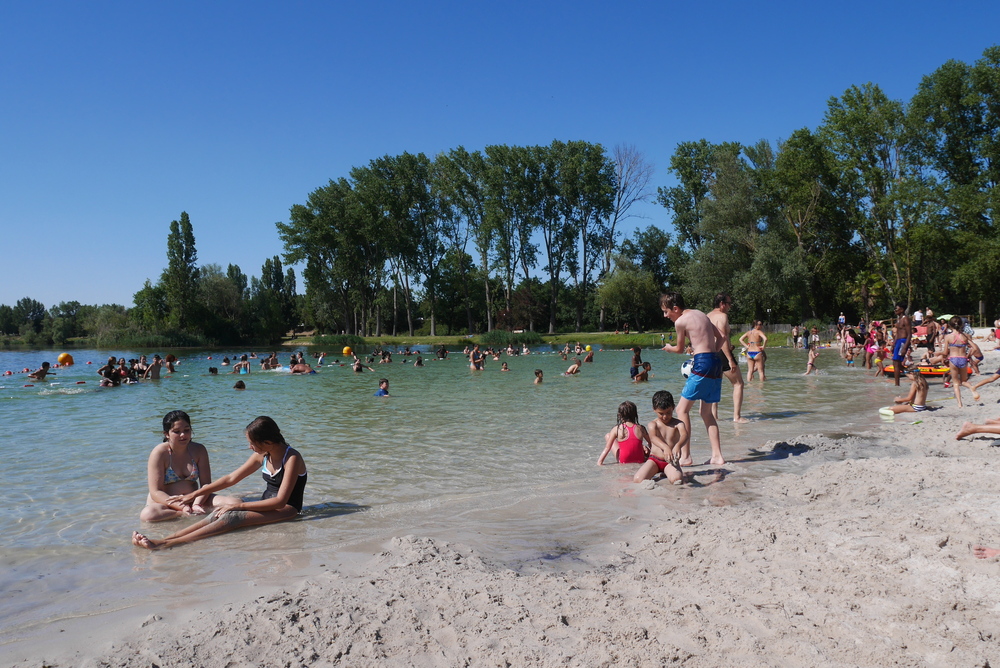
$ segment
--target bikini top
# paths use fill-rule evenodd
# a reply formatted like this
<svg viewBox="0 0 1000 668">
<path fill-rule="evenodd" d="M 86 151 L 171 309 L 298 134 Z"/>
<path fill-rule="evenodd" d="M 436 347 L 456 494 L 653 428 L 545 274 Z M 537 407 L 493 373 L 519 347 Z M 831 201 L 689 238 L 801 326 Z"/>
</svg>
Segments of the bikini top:
<svg viewBox="0 0 1000 668">
<path fill-rule="evenodd" d="M 963 343 L 958 343 L 951 341 L 948 342 L 948 346 L 954 348 L 959 348 L 968 349 L 970 344 L 963 339 Z"/>
<path fill-rule="evenodd" d="M 200 477 L 196 460 L 192 456 L 191 461 L 191 472 L 187 478 L 180 478 L 172 467 L 172 451 L 168 446 L 168 466 L 164 475 L 164 484 L 170 484 L 182 481 L 198 481 Z"/>
</svg>

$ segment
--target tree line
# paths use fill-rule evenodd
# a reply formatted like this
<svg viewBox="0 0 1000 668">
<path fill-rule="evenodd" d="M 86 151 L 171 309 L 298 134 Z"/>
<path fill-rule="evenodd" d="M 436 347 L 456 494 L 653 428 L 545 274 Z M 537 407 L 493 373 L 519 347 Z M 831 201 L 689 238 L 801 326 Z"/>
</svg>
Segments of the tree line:
<svg viewBox="0 0 1000 668">
<path fill-rule="evenodd" d="M 724 290 L 734 297 L 736 319 L 778 322 L 828 321 L 842 310 L 851 318 L 885 315 L 893 302 L 963 313 L 996 312 L 1000 237 L 996 223 L 1000 178 L 1000 47 L 993 46 L 972 64 L 951 60 L 923 78 L 910 101 L 891 100 L 876 83 L 853 86 L 829 100 L 823 121 L 816 129 L 800 128 L 778 142 L 680 142 L 668 163 L 677 184 L 652 191 L 653 166 L 636 147 L 555 141 L 546 146 L 488 146 L 480 152 L 458 147 L 430 158 L 422 153 L 382 156 L 315 190 L 277 226 L 285 252 L 265 261 L 260 278 L 247 278 L 237 265 L 198 267 L 188 215 L 170 225 L 167 268 L 156 284 L 148 281 L 136 295 L 134 308 L 65 303 L 48 310 L 27 297 L 12 307 L 0 305 L 0 333 L 60 337 L 95 331 L 196 338 L 207 342 L 268 341 L 299 324 L 332 334 L 466 334 L 500 329 L 551 332 L 611 329 L 629 321 L 635 329 L 662 322 L 654 296 L 665 288 L 682 291 L 690 303 L 710 309 L 713 294 Z M 622 222 L 635 215 L 635 204 L 654 199 L 670 213 L 672 233 L 651 224 L 623 239 Z M 302 266 L 305 294 L 296 294 L 295 272 L 281 264 Z"/>
</svg>

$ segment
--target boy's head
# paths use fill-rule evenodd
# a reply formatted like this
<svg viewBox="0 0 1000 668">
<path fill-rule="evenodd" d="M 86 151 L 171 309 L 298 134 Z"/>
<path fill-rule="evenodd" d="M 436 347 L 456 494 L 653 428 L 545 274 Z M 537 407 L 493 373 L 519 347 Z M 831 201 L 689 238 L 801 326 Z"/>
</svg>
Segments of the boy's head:
<svg viewBox="0 0 1000 668">
<path fill-rule="evenodd" d="M 385 389 L 388 387 L 389 383 L 388 379 L 384 378 L 379 379 L 379 387 Z"/>
<path fill-rule="evenodd" d="M 672 321 L 679 317 L 681 312 L 686 308 L 684 300 L 680 294 L 675 292 L 662 294 L 660 298 L 660 306 L 664 316 L 671 319 Z"/>
<path fill-rule="evenodd" d="M 239 390 L 245 390 L 246 388 L 244 381 L 237 381 L 234 385 L 234 389 Z"/>
<path fill-rule="evenodd" d="M 669 391 L 662 390 L 654 393 L 652 400 L 652 406 L 653 410 L 661 420 L 667 421 L 672 418 L 675 405 L 674 399 L 672 395 Z"/>
<path fill-rule="evenodd" d="M 543 376 L 543 371 L 540 369 L 536 369 L 534 372 L 535 377 L 540 378 Z"/>
</svg>

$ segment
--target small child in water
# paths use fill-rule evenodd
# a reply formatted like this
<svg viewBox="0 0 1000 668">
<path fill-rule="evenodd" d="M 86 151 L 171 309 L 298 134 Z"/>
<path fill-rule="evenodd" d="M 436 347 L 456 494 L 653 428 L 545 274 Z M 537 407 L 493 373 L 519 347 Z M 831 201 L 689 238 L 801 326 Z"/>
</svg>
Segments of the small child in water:
<svg viewBox="0 0 1000 668">
<path fill-rule="evenodd" d="M 648 460 L 635 475 L 635 480 L 638 481 L 652 478 L 659 473 L 663 473 L 672 484 L 679 484 L 683 482 L 683 473 L 679 464 L 682 444 L 686 439 L 687 430 L 683 422 L 674 417 L 675 402 L 671 393 L 667 391 L 657 391 L 652 398 L 652 407 L 658 418 L 647 425 L 647 430 L 652 448 Z"/>
<path fill-rule="evenodd" d="M 505 362 L 503 362 L 501 367 L 501 371 L 504 372 L 508 371 L 510 370 L 507 363 Z"/>
<path fill-rule="evenodd" d="M 649 374 L 651 370 L 651 364 L 648 362 L 643 362 L 642 365 L 641 370 L 637 373 L 633 379 L 633 382 L 647 382 L 649 379 Z"/>
<path fill-rule="evenodd" d="M 919 368 L 914 367 L 906 370 L 906 373 L 912 384 L 909 392 L 906 397 L 898 397 L 894 399 L 895 405 L 891 407 L 892 413 L 897 414 L 907 412 L 920 412 L 928 410 L 926 403 L 926 399 L 928 391 L 928 383 L 919 372 Z"/>
<path fill-rule="evenodd" d="M 618 463 L 645 463 L 651 447 L 643 444 L 650 442 L 649 436 L 645 428 L 638 424 L 637 406 L 632 401 L 624 401 L 618 408 L 616 425 L 605 437 L 605 446 L 597 462 L 599 466 L 603 464 L 609 453 L 613 452 Z M 646 478 L 636 478 L 637 482 Z"/>
<path fill-rule="evenodd" d="M 540 369 L 536 369 L 534 372 L 535 377 L 534 384 L 542 384 L 543 380 L 543 371 Z"/>
</svg>

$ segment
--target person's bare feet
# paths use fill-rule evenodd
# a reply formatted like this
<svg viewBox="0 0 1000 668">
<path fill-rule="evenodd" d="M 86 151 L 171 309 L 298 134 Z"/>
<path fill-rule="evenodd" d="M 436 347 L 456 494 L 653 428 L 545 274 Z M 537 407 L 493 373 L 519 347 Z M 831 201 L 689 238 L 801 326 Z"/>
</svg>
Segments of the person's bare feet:
<svg viewBox="0 0 1000 668">
<path fill-rule="evenodd" d="M 986 559 L 995 557 L 1000 555 L 1000 549 L 992 548 L 984 546 L 975 546 L 972 550 L 977 559 Z"/>
<path fill-rule="evenodd" d="M 750 420 L 741 416 L 734 416 L 733 421 L 733 422 L 738 423 L 748 423 L 751 421 Z"/>
<path fill-rule="evenodd" d="M 965 422 L 955 437 L 956 440 L 960 440 L 967 436 L 971 435 L 975 433 L 974 424 L 969 422 Z"/>
<path fill-rule="evenodd" d="M 974 390 L 973 390 L 972 394 L 973 398 L 975 401 L 979 401 L 981 397 L 979 393 Z"/>
<path fill-rule="evenodd" d="M 679 465 L 683 467 L 686 466 L 693 466 L 693 461 L 689 456 L 689 458 L 682 460 L 679 461 Z"/>
<path fill-rule="evenodd" d="M 133 532 L 132 537 L 132 542 L 134 546 L 142 547 L 146 549 L 155 549 L 159 546 L 144 535 L 138 532 Z"/>
<path fill-rule="evenodd" d="M 723 459 L 725 458 L 720 458 L 718 459 L 713 457 L 709 460 L 708 464 L 718 466 L 725 465 L 727 462 Z"/>
</svg>

